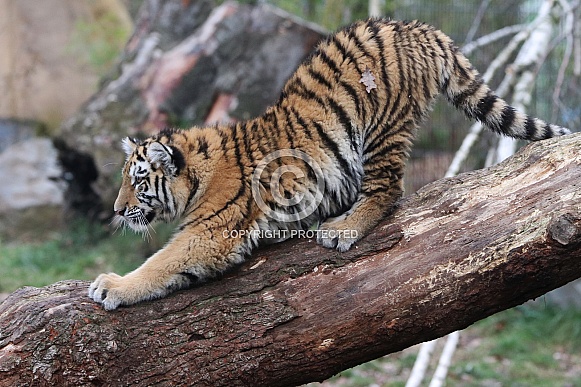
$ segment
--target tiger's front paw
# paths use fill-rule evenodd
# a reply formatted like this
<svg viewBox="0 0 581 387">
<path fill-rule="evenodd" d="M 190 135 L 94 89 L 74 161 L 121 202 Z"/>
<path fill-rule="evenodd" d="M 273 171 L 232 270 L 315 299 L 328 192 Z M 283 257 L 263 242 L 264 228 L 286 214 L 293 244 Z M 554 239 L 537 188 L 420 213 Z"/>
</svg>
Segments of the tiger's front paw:
<svg viewBox="0 0 581 387">
<path fill-rule="evenodd" d="M 334 218 L 336 219 L 331 219 L 321 224 L 317 233 L 317 242 L 327 248 L 335 248 L 339 251 L 343 252 L 348 251 L 351 247 L 360 237 L 358 230 L 351 228 L 340 218 Z"/>
<path fill-rule="evenodd" d="M 122 305 L 130 305 L 147 298 L 139 288 L 138 284 L 136 284 L 127 276 L 123 277 L 113 273 L 99 275 L 94 282 L 90 285 L 88 294 L 90 298 L 97 302 L 102 304 L 105 310 L 113 310 Z"/>
<path fill-rule="evenodd" d="M 102 304 L 106 310 L 114 310 L 123 303 L 122 290 L 122 277 L 114 273 L 110 273 L 108 274 L 102 274 L 98 276 L 94 282 L 90 285 L 88 293 L 89 297 L 95 301 Z"/>
</svg>

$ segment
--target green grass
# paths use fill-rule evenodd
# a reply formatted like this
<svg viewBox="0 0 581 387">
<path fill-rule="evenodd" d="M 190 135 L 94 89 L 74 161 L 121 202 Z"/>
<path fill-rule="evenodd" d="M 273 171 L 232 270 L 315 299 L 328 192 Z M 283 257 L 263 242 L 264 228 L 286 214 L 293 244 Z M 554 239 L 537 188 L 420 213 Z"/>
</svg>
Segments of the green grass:
<svg viewBox="0 0 581 387">
<path fill-rule="evenodd" d="M 581 386 L 581 310 L 567 310 L 549 306 L 526 305 L 502 312 L 481 321 L 461 332 L 461 338 L 446 380 L 446 386 L 571 386 Z M 404 386 L 415 360 L 419 347 L 414 347 L 353 368 L 341 373 L 320 385 L 327 387 L 356 387 L 373 385 L 394 387 Z M 445 340 L 441 340 L 433 357 L 423 385 L 427 386 L 435 368 Z M 320 386 L 314 382 L 309 387 Z"/>
<path fill-rule="evenodd" d="M 493 380 L 507 386 L 581 386 L 581 310 L 572 309 L 568 310 L 554 307 L 553 306 L 523 306 L 503 312 L 477 323 L 466 331 L 467 338 L 478 337 L 479 344 L 471 351 L 463 353 L 461 348 L 449 379 L 456 381 L 458 385 L 479 385 L 484 380 Z"/>
<path fill-rule="evenodd" d="M 121 274 L 132 270 L 141 264 L 145 258 L 158 249 L 167 238 L 170 231 L 168 227 L 160 227 L 157 233 L 152 233 L 152 240 L 148 242 L 143 240 L 141 236 L 130 232 L 119 231 L 112 234 L 107 228 L 78 221 L 72 224 L 67 230 L 54 233 L 49 239 L 32 243 L 24 243 L 0 241 L 0 293 L 9 293 L 23 286 L 44 286 L 60 280 L 69 279 L 91 280 L 100 273 L 113 271 Z"/>
</svg>

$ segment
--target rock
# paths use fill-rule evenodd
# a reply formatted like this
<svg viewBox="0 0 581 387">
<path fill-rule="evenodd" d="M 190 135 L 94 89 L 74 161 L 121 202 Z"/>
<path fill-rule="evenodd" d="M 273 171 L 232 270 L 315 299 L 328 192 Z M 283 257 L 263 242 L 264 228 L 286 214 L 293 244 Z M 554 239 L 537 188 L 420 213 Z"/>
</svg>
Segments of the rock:
<svg viewBox="0 0 581 387">
<path fill-rule="evenodd" d="M 118 20 L 128 32 L 133 27 L 120 0 L 71 1 L 67 0 L 22 1 L 0 0 L 0 77 L 0 86 L 2 93 L 0 100 L 0 116 L 7 117 L 33 118 L 46 122 L 51 129 L 57 128 L 62 120 L 72 115 L 95 90 L 99 79 L 97 65 L 89 63 L 91 56 L 100 53 L 101 44 L 112 32 L 104 29 L 91 31 L 90 39 L 84 39 L 88 27 L 104 20 Z"/>
<path fill-rule="evenodd" d="M 37 133 L 46 131 L 46 126 L 42 123 L 34 120 L 14 119 L 0 118 L 0 153 L 15 143 L 34 137 Z"/>
<path fill-rule="evenodd" d="M 63 191 L 53 179 L 60 176 L 62 172 L 57 161 L 57 152 L 49 138 L 32 138 L 11 146 L 0 154 L 0 204 L 0 212 L 5 212 L 11 210 L 18 210 L 30 207 L 45 205 L 63 205 Z"/>
</svg>

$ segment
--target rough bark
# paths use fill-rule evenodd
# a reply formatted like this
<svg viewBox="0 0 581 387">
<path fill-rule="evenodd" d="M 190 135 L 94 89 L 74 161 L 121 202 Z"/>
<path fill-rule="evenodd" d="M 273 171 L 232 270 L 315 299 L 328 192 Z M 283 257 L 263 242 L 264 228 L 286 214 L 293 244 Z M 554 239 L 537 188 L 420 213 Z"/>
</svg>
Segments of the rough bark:
<svg viewBox="0 0 581 387">
<path fill-rule="evenodd" d="M 498 166 L 437 181 L 400 202 L 394 214 L 346 254 L 319 247 L 312 239 L 302 238 L 257 250 L 245 264 L 218 280 L 162 299 L 106 312 L 86 297 L 88 282 L 64 281 L 44 288 L 24 288 L 12 294 L 0 306 L 0 386 L 59 385 L 110 385 L 285 386 L 325 379 L 343 369 L 465 327 L 496 312 L 522 303 L 581 276 L 581 164 L 581 134 L 531 144 Z"/>
<path fill-rule="evenodd" d="M 99 174 L 95 187 L 104 202 L 104 207 L 109 208 L 116 195 L 116 181 L 124 157 L 119 141 L 127 135 L 137 137 L 149 135 L 167 127 L 187 127 L 230 117 L 237 120 L 255 117 L 276 101 L 284 83 L 323 35 L 322 29 L 267 5 L 241 5 L 228 1 L 217 7 L 214 0 L 185 1 L 181 0 L 146 0 L 135 23 L 135 31 L 124 49 L 117 68 L 78 113 L 65 122 L 62 128 L 63 137 L 69 146 L 94 157 Z M 79 201 L 85 198 L 68 197 L 70 201 Z"/>
</svg>

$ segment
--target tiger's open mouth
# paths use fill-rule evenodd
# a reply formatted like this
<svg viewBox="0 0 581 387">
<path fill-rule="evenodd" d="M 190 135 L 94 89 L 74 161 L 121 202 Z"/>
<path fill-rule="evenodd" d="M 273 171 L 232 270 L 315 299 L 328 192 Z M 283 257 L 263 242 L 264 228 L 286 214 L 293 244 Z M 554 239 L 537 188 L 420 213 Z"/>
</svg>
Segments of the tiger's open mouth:
<svg viewBox="0 0 581 387">
<path fill-rule="evenodd" d="M 123 215 L 116 215 L 112 223 L 118 227 L 123 226 L 128 227 L 135 232 L 140 233 L 149 234 L 150 223 L 156 218 L 156 213 L 153 209 L 146 212 L 143 210 L 136 207 Z"/>
<path fill-rule="evenodd" d="M 152 211 L 149 212 L 145 214 L 145 218 L 148 222 L 152 222 L 155 218 L 156 216 L 156 212 L 152 210 Z"/>
</svg>

